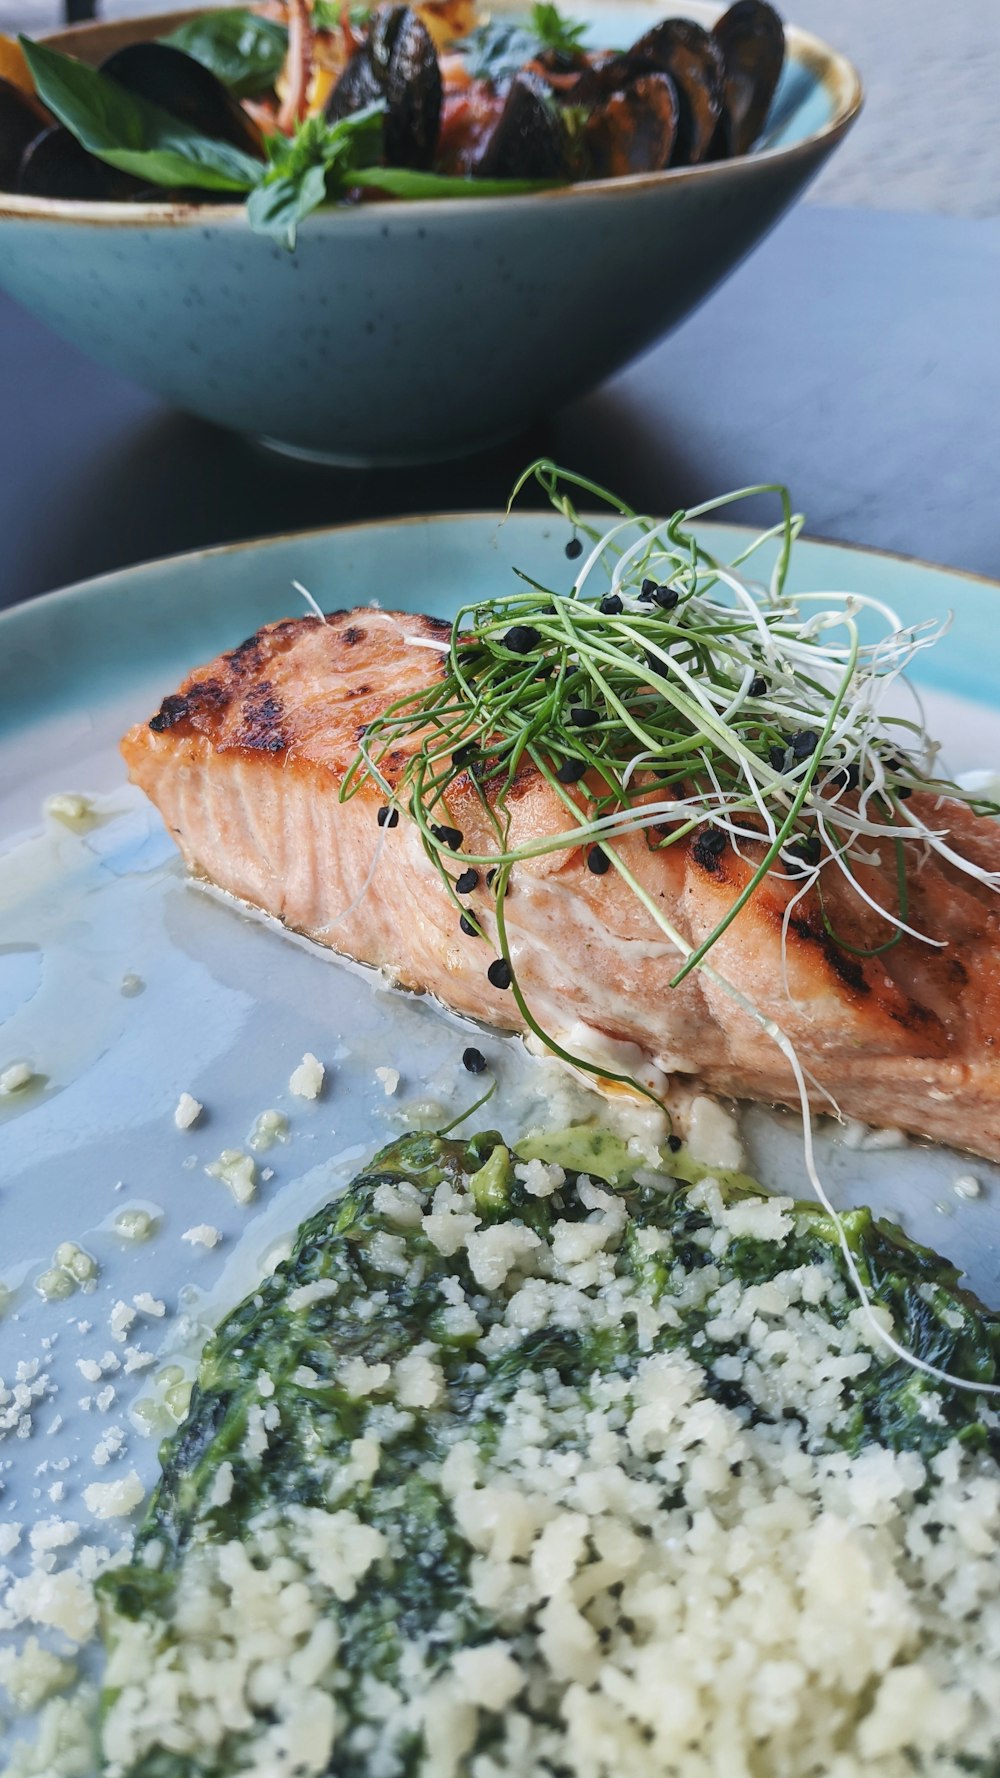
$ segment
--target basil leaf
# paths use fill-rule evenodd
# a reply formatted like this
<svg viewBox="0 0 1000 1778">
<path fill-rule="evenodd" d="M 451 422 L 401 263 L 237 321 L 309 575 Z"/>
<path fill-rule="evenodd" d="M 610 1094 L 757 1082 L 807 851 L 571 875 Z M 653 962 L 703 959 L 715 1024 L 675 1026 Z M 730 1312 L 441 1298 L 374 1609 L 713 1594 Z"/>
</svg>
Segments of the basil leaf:
<svg viewBox="0 0 1000 1778">
<path fill-rule="evenodd" d="M 316 29 L 329 32 L 339 32 L 343 23 L 343 7 L 342 0 L 313 0 L 312 13 L 313 24 Z M 347 23 L 355 30 L 362 30 L 369 24 L 374 7 L 365 0 L 358 0 L 358 3 L 350 4 L 347 9 Z"/>
<path fill-rule="evenodd" d="M 550 0 L 537 0 L 531 11 L 531 27 L 543 46 L 556 51 L 572 54 L 580 49 L 587 30 L 586 25 L 566 18 Z"/>
<path fill-rule="evenodd" d="M 326 198 L 326 170 L 321 164 L 314 164 L 298 174 L 284 175 L 258 186 L 249 196 L 247 202 L 248 221 L 255 232 L 278 237 L 290 248 L 294 248 L 297 226 L 305 217 L 323 204 Z"/>
<path fill-rule="evenodd" d="M 455 48 L 467 58 L 469 75 L 474 79 L 487 81 L 496 87 L 508 81 L 539 53 L 542 45 L 536 34 L 513 22 L 491 21 L 473 30 Z"/>
<path fill-rule="evenodd" d="M 203 135 L 91 67 L 21 35 L 20 42 L 31 71 L 39 98 L 91 154 L 115 167 L 157 185 L 237 192 L 250 191 L 261 179 L 261 163 L 235 147 Z"/>
<path fill-rule="evenodd" d="M 187 54 L 207 68 L 238 98 L 259 94 L 273 87 L 283 67 L 288 52 L 288 31 L 282 24 L 241 9 L 227 9 L 204 14 L 182 25 L 160 41 Z"/>
<path fill-rule="evenodd" d="M 378 190 L 402 199 L 444 198 L 465 199 L 508 196 L 545 191 L 563 182 L 508 179 L 481 179 L 464 176 L 441 175 L 408 169 L 376 166 L 358 170 L 347 176 L 346 183 L 366 189 Z"/>
<path fill-rule="evenodd" d="M 331 124 L 321 114 L 305 118 L 290 140 L 276 132 L 267 142 L 270 164 L 263 172 L 259 183 L 248 202 L 248 220 L 255 231 L 280 238 L 290 249 L 294 247 L 298 222 L 326 201 L 354 183 L 353 170 L 357 164 L 381 153 L 384 102 L 380 101 Z"/>
</svg>

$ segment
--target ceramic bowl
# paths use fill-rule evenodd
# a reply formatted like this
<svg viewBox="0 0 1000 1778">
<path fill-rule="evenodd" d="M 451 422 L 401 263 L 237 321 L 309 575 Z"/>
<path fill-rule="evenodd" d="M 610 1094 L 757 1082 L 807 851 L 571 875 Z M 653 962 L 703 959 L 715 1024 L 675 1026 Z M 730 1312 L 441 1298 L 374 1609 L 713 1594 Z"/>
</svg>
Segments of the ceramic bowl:
<svg viewBox="0 0 1000 1778">
<path fill-rule="evenodd" d="M 183 409 L 303 455 L 352 464 L 391 464 L 456 456 L 513 434 L 552 408 L 587 391 L 677 325 L 759 242 L 822 166 L 859 114 L 862 88 L 853 66 L 815 38 L 789 26 L 786 66 L 760 148 L 731 161 L 500 199 L 439 200 L 333 209 L 314 214 L 301 228 L 294 253 L 251 232 L 241 206 L 73 203 L 0 194 L 0 283 L 29 310 L 86 352 Z M 66 29 L 48 41 L 94 64 L 125 42 L 162 35 L 191 14 L 187 12 Z M 612 5 L 573 5 L 595 44 L 628 44 L 670 8 L 618 0 Z M 694 5 L 678 9 L 709 23 L 719 9 Z"/>
</svg>

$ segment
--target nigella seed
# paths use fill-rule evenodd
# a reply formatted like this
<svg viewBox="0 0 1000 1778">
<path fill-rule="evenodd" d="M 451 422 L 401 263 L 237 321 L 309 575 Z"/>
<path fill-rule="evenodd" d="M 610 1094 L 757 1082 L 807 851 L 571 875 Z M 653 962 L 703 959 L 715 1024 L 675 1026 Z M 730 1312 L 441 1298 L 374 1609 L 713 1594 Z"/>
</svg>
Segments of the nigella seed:
<svg viewBox="0 0 1000 1778">
<path fill-rule="evenodd" d="M 456 892 L 463 895 L 471 893 L 479 884 L 479 874 L 477 870 L 469 868 L 460 875 L 455 884 Z"/>
<path fill-rule="evenodd" d="M 538 647 L 541 640 L 540 632 L 531 625 L 515 625 L 503 636 L 503 644 L 511 652 L 522 655 L 528 654 Z"/>
<path fill-rule="evenodd" d="M 756 675 L 751 681 L 747 695 L 757 698 L 765 695 L 768 689 L 768 684 L 765 678 L 760 675 Z"/>
<path fill-rule="evenodd" d="M 487 1065 L 486 1058 L 477 1048 L 470 1046 L 464 1050 L 462 1059 L 465 1069 L 473 1075 L 479 1075 L 486 1071 Z"/>
<path fill-rule="evenodd" d="M 605 615 L 619 615 L 623 610 L 623 600 L 616 594 L 607 594 L 600 600 L 599 607 L 600 612 Z"/>
<path fill-rule="evenodd" d="M 484 936 L 477 924 L 466 915 L 464 913 L 459 920 L 460 928 L 463 933 L 469 936 L 478 937 Z"/>
<path fill-rule="evenodd" d="M 671 1132 L 667 1139 L 667 1146 L 672 1153 L 676 1153 L 681 1149 L 682 1145 L 681 1138 Z"/>
<path fill-rule="evenodd" d="M 502 957 L 492 962 L 487 971 L 487 976 L 490 983 L 499 990 L 505 990 L 511 988 L 512 974 L 509 964 Z"/>
<path fill-rule="evenodd" d="M 696 863 L 710 871 L 716 871 L 719 867 L 719 861 L 728 844 L 727 836 L 717 828 L 708 828 L 700 831 L 695 838 L 692 847 L 692 854 Z"/>
<path fill-rule="evenodd" d="M 793 756 L 797 760 L 803 760 L 811 756 L 816 750 L 819 743 L 819 737 L 816 731 L 811 729 L 804 729 L 794 733 L 791 737 L 790 744 Z"/>
<path fill-rule="evenodd" d="M 452 765 L 457 769 L 463 769 L 474 760 L 478 752 L 478 744 L 471 741 L 461 745 L 452 755 Z"/>
<path fill-rule="evenodd" d="M 585 762 L 571 758 L 566 758 L 557 769 L 556 774 L 558 781 L 564 784 L 570 784 L 578 782 L 584 775 L 587 768 Z"/>
<path fill-rule="evenodd" d="M 383 827 L 393 828 L 398 825 L 399 813 L 397 809 L 384 805 L 379 808 L 377 816 L 378 826 Z"/>
<path fill-rule="evenodd" d="M 431 832 L 441 845 L 453 851 L 457 851 L 462 846 L 463 836 L 460 830 L 446 825 L 431 825 Z"/>
<path fill-rule="evenodd" d="M 821 847 L 819 839 L 815 836 L 804 836 L 795 840 L 786 850 L 793 861 L 812 867 L 818 864 L 821 856 Z"/>
<path fill-rule="evenodd" d="M 579 558 L 583 551 L 583 543 L 578 537 L 574 536 L 565 544 L 565 554 L 568 559 L 575 560 Z"/>
<path fill-rule="evenodd" d="M 587 859 L 587 865 L 590 872 L 596 875 L 605 875 L 610 867 L 610 861 L 607 855 L 600 846 L 592 846 L 588 852 Z"/>
<path fill-rule="evenodd" d="M 487 887 L 492 888 L 495 880 L 498 874 L 498 867 L 492 867 L 487 871 L 486 880 Z"/>
<path fill-rule="evenodd" d="M 600 712 L 581 705 L 577 705 L 570 708 L 570 719 L 573 724 L 580 728 L 592 727 L 601 721 Z"/>
<path fill-rule="evenodd" d="M 647 579 L 643 581 L 639 597 L 641 602 L 655 605 L 662 610 L 671 610 L 678 604 L 680 595 L 675 588 Z"/>
<path fill-rule="evenodd" d="M 771 745 L 768 750 L 768 756 L 769 762 L 775 771 L 780 771 L 784 769 L 786 756 L 786 749 L 778 745 Z"/>
<path fill-rule="evenodd" d="M 841 768 L 834 774 L 832 782 L 835 788 L 851 790 L 858 788 L 860 778 L 859 766 L 853 762 Z"/>
<path fill-rule="evenodd" d="M 896 786 L 896 795 L 901 800 L 906 800 L 912 796 L 912 788 L 904 785 Z"/>
</svg>

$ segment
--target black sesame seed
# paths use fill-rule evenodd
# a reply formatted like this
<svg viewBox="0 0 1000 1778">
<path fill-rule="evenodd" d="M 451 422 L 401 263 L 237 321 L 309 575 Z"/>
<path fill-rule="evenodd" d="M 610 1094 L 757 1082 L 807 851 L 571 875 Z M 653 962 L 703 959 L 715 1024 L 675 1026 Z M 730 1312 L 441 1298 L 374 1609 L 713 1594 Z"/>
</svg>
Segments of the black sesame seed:
<svg viewBox="0 0 1000 1778">
<path fill-rule="evenodd" d="M 912 787 L 901 785 L 896 787 L 896 794 L 899 799 L 906 800 L 912 796 Z"/>
<path fill-rule="evenodd" d="M 498 867 L 492 867 L 487 871 L 486 880 L 487 886 L 491 889 L 498 874 Z"/>
<path fill-rule="evenodd" d="M 815 752 L 819 742 L 819 737 L 816 731 L 811 729 L 804 729 L 794 733 L 791 737 L 790 744 L 793 756 L 797 760 L 803 760 L 809 757 Z"/>
<path fill-rule="evenodd" d="M 768 756 L 769 762 L 775 771 L 780 771 L 784 769 L 786 757 L 786 749 L 778 745 L 771 745 L 768 750 Z"/>
<path fill-rule="evenodd" d="M 661 676 L 665 675 L 665 664 L 661 658 L 652 650 L 646 650 L 646 662 L 649 669 L 654 673 Z"/>
<path fill-rule="evenodd" d="M 431 830 L 432 835 L 438 840 L 440 844 L 453 851 L 457 851 L 462 845 L 463 835 L 459 829 L 445 825 L 432 825 Z"/>
<path fill-rule="evenodd" d="M 756 698 L 765 695 L 768 689 L 768 683 L 764 677 L 760 675 L 756 675 L 752 680 L 749 687 L 749 695 Z"/>
<path fill-rule="evenodd" d="M 478 743 L 470 741 L 461 745 L 452 755 L 452 765 L 458 769 L 462 769 L 471 763 L 478 753 Z"/>
<path fill-rule="evenodd" d="M 589 871 L 596 875 L 606 874 L 610 867 L 610 859 L 600 846 L 592 846 L 588 852 L 587 859 L 587 864 Z"/>
<path fill-rule="evenodd" d="M 484 936 L 477 924 L 466 915 L 464 913 L 459 920 L 460 928 L 462 932 L 469 936 L 478 937 Z"/>
<path fill-rule="evenodd" d="M 486 1059 L 477 1048 L 470 1046 L 464 1050 L 462 1059 L 465 1069 L 473 1075 L 480 1075 L 487 1069 Z"/>
<path fill-rule="evenodd" d="M 639 598 L 641 603 L 654 604 L 662 610 L 671 610 L 678 604 L 680 595 L 676 589 L 667 585 L 657 583 L 649 578 L 642 582 Z"/>
<path fill-rule="evenodd" d="M 377 816 L 378 826 L 392 828 L 398 825 L 399 817 L 398 810 L 384 805 L 379 808 Z"/>
<path fill-rule="evenodd" d="M 587 769 L 585 762 L 571 758 L 566 758 L 557 769 L 556 774 L 558 781 L 564 784 L 570 784 L 578 782 L 584 775 Z"/>
<path fill-rule="evenodd" d="M 810 866 L 818 865 L 821 855 L 821 847 L 819 839 L 815 836 L 803 836 L 792 842 L 786 849 L 787 854 L 793 861 Z"/>
<path fill-rule="evenodd" d="M 540 632 L 531 625 L 515 625 L 503 636 L 503 644 L 509 651 L 522 655 L 528 654 L 538 647 L 541 640 Z"/>
<path fill-rule="evenodd" d="M 479 884 L 479 872 L 471 868 L 466 870 L 460 875 L 455 884 L 456 892 L 463 895 L 471 893 Z"/>
<path fill-rule="evenodd" d="M 852 762 L 838 770 L 833 777 L 832 782 L 835 788 L 852 790 L 858 787 L 860 779 L 860 773 L 858 765 Z"/>
<path fill-rule="evenodd" d="M 571 722 L 579 728 L 592 727 L 601 721 L 600 712 L 581 705 L 572 706 L 569 713 Z"/>
<path fill-rule="evenodd" d="M 599 607 L 600 612 L 605 615 L 619 615 L 623 609 L 623 600 L 616 594 L 607 594 L 600 600 Z"/>
<path fill-rule="evenodd" d="M 498 989 L 505 990 L 511 988 L 512 974 L 509 964 L 503 959 L 497 959 L 488 967 L 487 976 L 491 984 Z"/>
<path fill-rule="evenodd" d="M 667 1139 L 667 1145 L 670 1151 L 674 1153 L 678 1152 L 682 1146 L 681 1138 L 674 1134 L 670 1134 Z"/>
<path fill-rule="evenodd" d="M 565 544 L 565 554 L 568 559 L 573 560 L 578 559 L 583 552 L 583 545 L 582 540 L 575 536 Z"/>
<path fill-rule="evenodd" d="M 692 854 L 696 863 L 710 871 L 716 871 L 719 866 L 719 861 L 728 844 L 727 836 L 718 828 L 707 828 L 698 832 L 692 846 Z"/>
</svg>

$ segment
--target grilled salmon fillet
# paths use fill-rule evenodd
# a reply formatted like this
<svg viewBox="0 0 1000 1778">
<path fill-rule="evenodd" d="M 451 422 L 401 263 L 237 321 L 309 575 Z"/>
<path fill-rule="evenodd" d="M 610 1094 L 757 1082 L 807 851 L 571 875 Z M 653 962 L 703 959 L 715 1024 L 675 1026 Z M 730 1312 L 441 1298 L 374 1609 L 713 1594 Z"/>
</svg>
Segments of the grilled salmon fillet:
<svg viewBox="0 0 1000 1778">
<path fill-rule="evenodd" d="M 514 997 L 488 980 L 496 928 L 485 872 L 465 900 L 488 937 L 467 935 L 411 820 L 380 826 L 381 791 L 369 777 L 347 802 L 338 796 L 365 727 L 390 704 L 433 683 L 442 671 L 438 645 L 451 631 L 434 619 L 366 610 L 274 623 L 189 676 L 148 721 L 132 728 L 121 744 L 131 779 L 156 803 L 190 870 L 320 943 L 390 973 L 401 985 L 429 992 L 460 1012 L 513 1031 L 523 1027 Z M 944 944 L 939 950 L 905 936 L 878 956 L 856 954 L 883 944 L 892 931 L 836 870 L 824 871 L 825 920 L 812 891 L 793 908 L 782 959 L 782 922 L 797 883 L 771 873 L 710 952 L 713 967 L 789 1035 L 813 1084 L 814 1107 L 901 1128 L 1000 1160 L 1000 897 L 929 852 L 911 866 L 908 922 Z M 549 853 L 515 868 L 505 905 L 508 939 L 519 983 L 538 1025 L 584 1052 L 592 1038 L 633 1046 L 663 1072 L 736 1097 L 799 1104 L 791 1072 L 778 1047 L 720 985 L 701 971 L 671 990 L 679 955 L 616 871 L 594 875 L 583 848 Z M 711 934 L 748 879 L 752 866 L 702 831 L 665 849 L 652 849 L 638 832 L 618 843 L 632 872 L 692 945 Z M 1000 824 L 927 793 L 910 804 L 962 854 L 989 871 L 1000 871 Z M 566 827 L 566 812 L 541 774 L 528 768 L 507 797 L 512 847 Z M 496 849 L 477 787 L 463 774 L 448 792 L 449 818 L 472 855 Z M 869 892 L 895 907 L 895 860 L 865 867 Z M 382 763 L 388 782 L 397 784 L 417 741 L 410 739 Z"/>
</svg>

